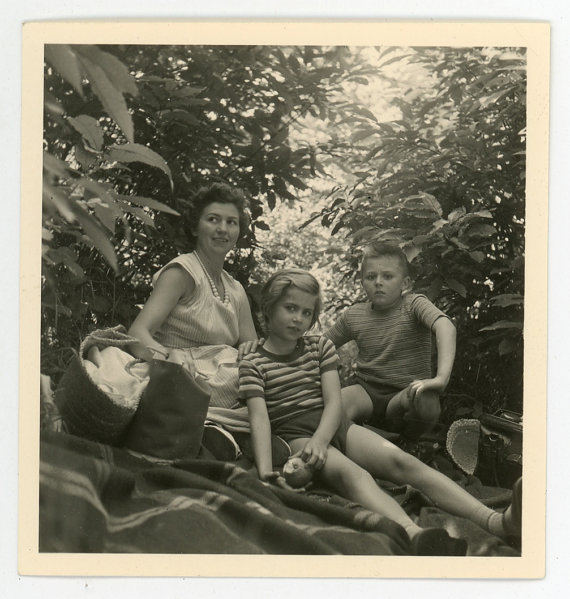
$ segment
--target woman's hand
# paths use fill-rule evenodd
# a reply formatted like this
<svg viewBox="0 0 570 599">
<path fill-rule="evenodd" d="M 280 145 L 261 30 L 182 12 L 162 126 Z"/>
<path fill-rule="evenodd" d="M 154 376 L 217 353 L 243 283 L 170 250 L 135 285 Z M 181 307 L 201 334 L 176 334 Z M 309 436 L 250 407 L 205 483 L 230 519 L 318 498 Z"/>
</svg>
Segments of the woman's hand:
<svg viewBox="0 0 570 599">
<path fill-rule="evenodd" d="M 317 437 L 312 437 L 306 444 L 302 450 L 294 455 L 298 455 L 314 470 L 320 470 L 325 465 L 328 452 L 328 444 L 324 443 Z"/>
<path fill-rule="evenodd" d="M 246 341 L 240 344 L 238 348 L 238 362 L 240 361 L 248 354 L 256 351 L 258 347 L 264 343 L 264 338 L 259 338 L 261 339 L 257 339 Z"/>
</svg>

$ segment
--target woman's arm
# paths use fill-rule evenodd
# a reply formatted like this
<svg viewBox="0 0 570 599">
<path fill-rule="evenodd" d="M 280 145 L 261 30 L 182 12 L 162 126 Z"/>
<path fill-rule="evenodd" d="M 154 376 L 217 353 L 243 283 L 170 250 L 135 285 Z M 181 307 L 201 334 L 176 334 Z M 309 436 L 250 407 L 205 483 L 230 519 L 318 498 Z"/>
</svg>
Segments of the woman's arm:
<svg viewBox="0 0 570 599">
<path fill-rule="evenodd" d="M 130 346 L 131 352 L 137 357 L 148 360 L 152 359 L 153 355 L 152 349 L 168 354 L 164 347 L 153 338 L 153 334 L 157 331 L 182 297 L 186 297 L 192 294 L 195 288 L 195 283 L 191 276 L 180 267 L 172 266 L 161 273 L 150 296 L 128 331 L 130 335 L 137 338 L 141 343 Z"/>
<path fill-rule="evenodd" d="M 329 444 L 337 430 L 340 424 L 342 411 L 340 381 L 337 370 L 333 369 L 324 372 L 321 376 L 322 393 L 324 404 L 324 410 L 319 424 L 311 439 L 305 446 L 300 456 L 311 466 L 317 469 L 321 468 L 325 463 Z"/>
<path fill-rule="evenodd" d="M 238 343 L 242 344 L 245 342 L 257 340 L 258 336 L 254 324 L 248 299 L 244 290 L 243 292 L 243 299 L 239 305 L 238 320 L 239 318 L 239 338 Z"/>
<path fill-rule="evenodd" d="M 260 480 L 267 480 L 273 474 L 272 461 L 271 434 L 271 427 L 266 405 L 264 399 L 260 397 L 256 397 L 247 399 L 247 405 L 251 430 L 252 447 L 256 466 Z"/>
</svg>

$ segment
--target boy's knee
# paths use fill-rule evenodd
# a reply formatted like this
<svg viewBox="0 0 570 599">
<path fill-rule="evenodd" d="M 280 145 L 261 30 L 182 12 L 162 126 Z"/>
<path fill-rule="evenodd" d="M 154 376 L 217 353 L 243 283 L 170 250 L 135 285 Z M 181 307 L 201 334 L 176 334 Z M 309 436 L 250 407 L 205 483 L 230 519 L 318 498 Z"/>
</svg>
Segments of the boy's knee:
<svg viewBox="0 0 570 599">
<path fill-rule="evenodd" d="M 431 423 L 435 423 L 439 420 L 441 413 L 441 407 L 439 395 L 436 392 L 428 391 L 422 394 L 418 400 L 414 401 L 412 409 L 414 416 L 420 420 Z"/>
</svg>

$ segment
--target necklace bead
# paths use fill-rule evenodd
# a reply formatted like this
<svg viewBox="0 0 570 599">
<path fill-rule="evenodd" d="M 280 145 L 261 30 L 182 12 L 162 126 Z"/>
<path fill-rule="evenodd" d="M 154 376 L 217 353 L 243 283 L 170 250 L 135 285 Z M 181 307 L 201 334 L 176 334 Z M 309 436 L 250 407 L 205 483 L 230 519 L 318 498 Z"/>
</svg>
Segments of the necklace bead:
<svg viewBox="0 0 570 599">
<path fill-rule="evenodd" d="M 215 298 L 225 304 L 229 302 L 228 295 L 222 280 L 220 280 L 221 284 L 223 290 L 224 298 L 221 297 L 217 286 L 213 278 L 208 271 L 205 265 L 199 255 L 198 252 L 194 252 L 203 271 L 209 283 L 212 292 Z"/>
</svg>

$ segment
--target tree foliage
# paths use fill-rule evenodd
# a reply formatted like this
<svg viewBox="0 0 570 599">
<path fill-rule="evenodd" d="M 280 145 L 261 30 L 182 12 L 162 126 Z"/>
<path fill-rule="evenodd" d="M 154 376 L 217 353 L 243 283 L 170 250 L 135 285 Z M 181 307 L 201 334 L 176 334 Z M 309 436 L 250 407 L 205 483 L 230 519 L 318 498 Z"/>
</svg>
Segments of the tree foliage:
<svg viewBox="0 0 570 599">
<path fill-rule="evenodd" d="M 504 406 L 520 409 L 522 400 L 525 189 L 526 60 L 521 49 L 473 48 L 380 48 L 237 46 L 49 46 L 45 53 L 44 194 L 42 309 L 42 371 L 58 377 L 69 352 L 91 328 L 130 322 L 148 295 L 150 276 L 174 255 L 189 250 L 182 217 L 190 195 L 205 183 L 220 179 L 244 189 L 251 199 L 252 231 L 230 258 L 229 269 L 249 290 L 255 306 L 256 287 L 276 268 L 292 264 L 313 269 L 324 282 L 332 312 L 341 310 L 358 298 L 358 250 L 372 239 L 394 240 L 406 251 L 415 273 L 415 285 L 454 318 L 458 328 L 458 353 L 449 392 L 449 418 Z M 282 221 L 281 205 L 294 217 Z"/>
</svg>

